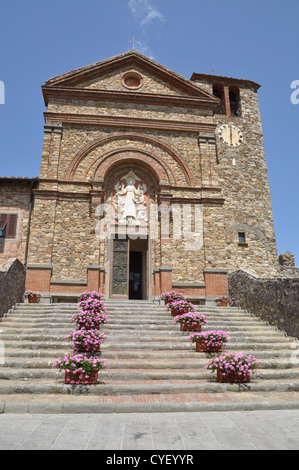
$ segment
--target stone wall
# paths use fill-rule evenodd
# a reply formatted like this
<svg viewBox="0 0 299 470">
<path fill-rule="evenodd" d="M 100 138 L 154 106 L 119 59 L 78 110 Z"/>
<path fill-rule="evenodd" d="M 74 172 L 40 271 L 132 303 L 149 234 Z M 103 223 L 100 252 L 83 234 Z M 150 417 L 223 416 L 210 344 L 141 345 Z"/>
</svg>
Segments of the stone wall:
<svg viewBox="0 0 299 470">
<path fill-rule="evenodd" d="M 15 304 L 21 301 L 23 295 L 25 290 L 25 269 L 22 263 L 16 258 L 12 258 L 6 263 L 4 267 L 0 268 L 0 318 Z"/>
<path fill-rule="evenodd" d="M 288 252 L 285 253 L 280 255 L 279 258 L 280 271 L 281 277 L 288 278 L 298 278 L 299 280 L 299 268 L 296 268 L 295 263 L 295 259 L 294 255 Z"/>
<path fill-rule="evenodd" d="M 259 278 L 242 270 L 229 274 L 229 291 L 230 295 L 236 298 L 239 306 L 256 315 L 290 335 L 299 338 L 299 279 L 288 279 L 284 278 L 266 279 Z"/>
<path fill-rule="evenodd" d="M 0 266 L 3 266 L 10 258 L 18 258 L 23 264 L 25 261 L 28 230 L 28 225 L 30 217 L 30 208 L 32 187 L 37 184 L 35 179 L 10 178 L 0 178 L 0 213 L 5 214 L 15 214 L 17 218 L 16 236 L 13 238 L 0 238 Z"/>
<path fill-rule="evenodd" d="M 223 252 L 226 260 L 226 268 L 232 272 L 238 269 L 248 270 L 261 277 L 279 277 L 279 267 L 274 229 L 268 176 L 258 96 L 257 90 L 246 85 L 239 85 L 241 112 L 241 116 L 231 116 L 215 114 L 214 119 L 217 124 L 216 136 L 217 154 L 218 164 L 215 166 L 225 203 L 223 208 L 224 240 L 225 247 Z M 226 124 L 234 125 L 242 131 L 243 139 L 239 145 L 230 146 L 220 138 L 218 131 L 220 127 Z M 198 80 L 197 85 L 206 91 L 213 92 L 213 82 L 205 80 Z M 245 233 L 246 243 L 239 243 L 238 232 Z"/>
</svg>

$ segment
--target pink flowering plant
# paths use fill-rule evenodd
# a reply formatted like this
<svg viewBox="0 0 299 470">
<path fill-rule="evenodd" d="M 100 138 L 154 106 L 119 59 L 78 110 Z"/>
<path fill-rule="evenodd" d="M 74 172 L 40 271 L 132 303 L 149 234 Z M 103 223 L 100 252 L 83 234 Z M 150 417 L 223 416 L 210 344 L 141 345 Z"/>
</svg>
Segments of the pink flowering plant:
<svg viewBox="0 0 299 470">
<path fill-rule="evenodd" d="M 66 382 L 70 384 L 88 384 L 90 379 L 92 375 L 100 370 L 108 369 L 105 359 L 103 359 L 92 357 L 88 357 L 84 354 L 70 354 L 60 357 L 53 362 L 52 368 L 58 368 L 60 371 L 64 369 L 66 373 L 72 375 L 66 378 Z"/>
<path fill-rule="evenodd" d="M 236 299 L 232 297 L 223 295 L 221 296 L 219 296 L 214 299 L 215 303 L 218 305 L 222 302 L 226 302 L 227 304 L 231 306 L 235 305 L 235 303 Z"/>
<path fill-rule="evenodd" d="M 192 327 L 199 326 L 203 326 L 203 325 L 208 323 L 206 315 L 198 313 L 199 312 L 189 312 L 181 315 L 177 315 L 174 319 L 173 323 L 179 323 L 188 326 Z"/>
<path fill-rule="evenodd" d="M 193 333 L 188 336 L 189 342 L 193 343 L 197 341 L 204 341 L 207 347 L 207 349 L 221 347 L 230 342 L 230 339 L 226 332 L 220 330 L 218 331 L 212 330 L 210 331 L 194 333 Z"/>
<path fill-rule="evenodd" d="M 80 329 L 84 328 L 85 329 L 99 328 L 100 325 L 108 322 L 109 320 L 106 309 L 106 304 L 101 300 L 92 295 L 92 296 L 84 295 L 87 293 L 84 293 L 80 295 L 86 297 L 85 300 L 81 300 L 77 305 L 81 308 L 81 311 L 76 313 L 72 316 L 70 320 L 75 323 L 78 324 Z"/>
<path fill-rule="evenodd" d="M 43 297 L 41 293 L 40 292 L 31 290 L 27 290 L 23 295 L 23 301 L 26 298 L 37 298 L 39 299 Z"/>
<path fill-rule="evenodd" d="M 232 372 L 236 373 L 237 375 L 246 377 L 252 374 L 256 373 L 256 369 L 261 367 L 261 363 L 252 355 L 238 354 L 233 353 L 229 353 L 222 356 L 210 359 L 206 367 L 209 372 L 214 372 L 219 370 L 220 374 L 224 376 Z"/>
<path fill-rule="evenodd" d="M 64 339 L 71 342 L 75 351 L 96 352 L 107 337 L 108 336 L 98 330 L 94 330 L 80 329 L 74 331 L 68 335 L 64 337 Z"/>
<path fill-rule="evenodd" d="M 84 300 L 82 300 L 76 305 L 80 308 L 85 311 L 96 312 L 101 312 L 106 313 L 106 308 L 107 306 L 103 301 L 93 297 L 88 297 Z"/>
<path fill-rule="evenodd" d="M 70 321 L 75 323 L 75 324 L 79 325 L 80 329 L 84 328 L 85 329 L 100 328 L 98 327 L 102 324 L 106 324 L 109 320 L 109 319 L 108 315 L 104 312 L 96 312 L 87 310 L 83 310 L 81 311 L 76 313 L 71 317 Z"/>
<path fill-rule="evenodd" d="M 182 294 L 176 291 L 169 291 L 162 293 L 160 296 L 160 300 L 165 300 L 163 301 L 169 302 L 177 300 L 185 300 L 185 296 Z"/>
<path fill-rule="evenodd" d="M 80 298 L 79 296 L 80 301 L 85 301 L 90 299 L 94 299 L 101 300 L 104 296 L 104 294 L 94 291 L 88 291 L 80 294 Z"/>
<path fill-rule="evenodd" d="M 196 312 L 196 308 L 195 305 L 190 302 L 186 300 L 175 300 L 171 302 L 166 306 L 166 310 L 175 311 L 178 315 L 182 315 L 186 313 L 192 312 Z"/>
</svg>

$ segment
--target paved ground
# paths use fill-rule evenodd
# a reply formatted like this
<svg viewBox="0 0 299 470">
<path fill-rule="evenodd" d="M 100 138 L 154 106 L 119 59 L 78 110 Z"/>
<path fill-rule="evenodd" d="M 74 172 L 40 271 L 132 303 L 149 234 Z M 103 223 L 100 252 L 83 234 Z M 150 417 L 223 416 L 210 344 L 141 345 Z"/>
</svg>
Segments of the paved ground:
<svg viewBox="0 0 299 470">
<path fill-rule="evenodd" d="M 259 410 L 261 411 L 182 413 L 125 413 L 89 414 L 0 414 L 0 450 L 82 450 L 131 451 L 137 459 L 139 450 L 141 460 L 132 466 L 143 468 L 142 450 L 152 451 L 161 450 L 172 456 L 178 455 L 176 451 L 192 454 L 192 450 L 228 450 L 232 449 L 245 450 L 299 450 L 299 410 Z M 122 452 L 98 454 L 114 458 L 122 457 Z M 148 460 L 147 464 L 158 462 Z"/>
<path fill-rule="evenodd" d="M 43 414 L 77 414 L 132 413 L 159 413 L 184 412 L 231 411 L 284 410 L 299 410 L 299 395 L 297 391 L 287 392 L 262 392 L 256 393 L 248 391 L 243 391 L 239 393 L 233 392 L 219 393 L 175 394 L 165 395 L 161 394 L 141 395 L 94 396 L 86 395 L 50 395 L 42 394 L 38 395 L 30 394 L 0 395 L 0 414 Z"/>
</svg>

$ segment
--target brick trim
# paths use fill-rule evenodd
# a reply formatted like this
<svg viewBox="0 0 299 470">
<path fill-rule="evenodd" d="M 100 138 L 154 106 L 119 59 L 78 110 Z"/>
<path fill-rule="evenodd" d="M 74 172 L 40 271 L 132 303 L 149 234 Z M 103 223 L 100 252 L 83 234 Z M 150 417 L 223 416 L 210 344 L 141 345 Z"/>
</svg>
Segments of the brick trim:
<svg viewBox="0 0 299 470">
<path fill-rule="evenodd" d="M 52 265 L 28 265 L 26 272 L 26 279 L 25 290 L 31 290 L 43 292 L 50 292 L 50 286 L 52 271 Z"/>
<path fill-rule="evenodd" d="M 135 148 L 121 148 L 108 153 L 103 156 L 95 158 L 94 160 L 86 172 L 84 176 L 85 179 L 90 170 L 95 164 L 97 160 L 101 159 L 93 174 L 93 180 L 97 180 L 97 172 L 105 181 L 106 174 L 115 163 L 119 163 L 124 159 L 142 161 L 142 166 L 146 163 L 155 174 L 158 182 L 167 181 L 170 185 L 171 178 L 176 185 L 178 181 L 172 169 L 163 159 L 158 157 L 151 153 Z"/>
<path fill-rule="evenodd" d="M 205 269 L 204 271 L 204 275 L 206 287 L 206 296 L 211 296 L 228 295 L 228 274 L 227 270 Z"/>
<path fill-rule="evenodd" d="M 97 125 L 103 127 L 119 127 L 142 129 L 162 130 L 183 132 L 190 133 L 210 133 L 212 137 L 215 132 L 216 126 L 212 123 L 207 123 L 188 121 L 169 120 L 142 118 L 136 118 L 129 116 L 114 116 L 72 113 L 67 113 L 45 112 L 44 114 L 46 122 L 49 122 L 49 126 L 53 123 L 75 124 L 86 125 Z"/>
<path fill-rule="evenodd" d="M 71 180 L 74 176 L 76 170 L 82 159 L 84 159 L 90 152 L 94 150 L 98 147 L 105 144 L 115 141 L 125 139 L 129 139 L 137 141 L 149 143 L 161 149 L 169 154 L 179 165 L 182 169 L 186 178 L 187 184 L 191 186 L 196 186 L 193 178 L 192 173 L 188 166 L 184 160 L 176 151 L 166 144 L 157 139 L 152 137 L 134 133 L 114 133 L 114 134 L 97 139 L 83 147 L 77 154 L 73 159 L 67 171 L 65 176 L 66 180 Z"/>
</svg>

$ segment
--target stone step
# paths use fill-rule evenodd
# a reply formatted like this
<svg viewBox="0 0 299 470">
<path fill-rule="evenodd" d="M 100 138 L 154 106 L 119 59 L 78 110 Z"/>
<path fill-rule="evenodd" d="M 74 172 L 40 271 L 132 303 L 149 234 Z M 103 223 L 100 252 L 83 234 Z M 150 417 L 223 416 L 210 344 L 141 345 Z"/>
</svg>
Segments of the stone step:
<svg viewBox="0 0 299 470">
<path fill-rule="evenodd" d="M 68 310 L 70 311 L 78 309 L 79 305 L 78 303 L 66 304 L 54 304 L 56 303 L 48 304 L 39 303 L 37 304 L 27 304 L 17 304 L 8 311 L 27 311 L 48 310 L 57 311 Z M 136 304 L 131 303 L 121 302 L 112 304 L 107 301 L 104 301 L 104 305 L 111 311 L 119 309 L 132 310 L 143 310 L 147 309 L 152 310 L 160 310 L 169 311 L 169 308 L 164 305 L 160 304 L 151 303 L 151 302 L 143 304 L 135 303 Z M 204 312 L 219 312 L 219 314 L 227 315 L 232 314 L 238 312 L 248 314 L 246 310 L 236 307 L 221 308 L 214 306 L 196 305 L 195 308 L 197 311 Z"/>
<path fill-rule="evenodd" d="M 101 346 L 102 350 L 132 350 L 136 349 L 143 350 L 190 350 L 195 349 L 195 345 L 189 342 L 187 339 L 181 338 L 174 340 L 174 338 L 156 341 L 148 341 L 120 342 L 117 340 L 113 341 L 110 337 L 110 340 L 106 340 Z M 227 351 L 235 349 L 239 351 L 241 349 L 248 349 L 249 345 L 253 351 L 259 350 L 276 349 L 288 349 L 290 352 L 292 343 L 284 342 L 277 343 L 274 339 L 270 342 L 268 339 L 255 337 L 255 344 L 252 343 L 252 338 L 246 337 L 233 340 L 226 346 Z M 26 349 L 46 349 L 51 348 L 55 349 L 66 347 L 69 342 L 62 340 L 55 341 L 56 337 L 46 337 L 41 342 L 39 337 L 34 337 L 28 343 L 28 337 L 25 341 L 17 338 L 5 339 L 5 348 L 15 349 L 19 348 Z"/>
<path fill-rule="evenodd" d="M 172 370 L 168 369 L 144 370 L 109 370 L 109 372 L 101 372 L 100 377 L 100 381 L 120 381 L 124 382 L 137 381 L 164 381 L 181 380 L 186 381 L 211 380 L 211 374 L 204 369 L 186 370 Z M 64 373 L 50 368 L 21 369 L 14 369 L 0 368 L 0 389 L 3 381 L 34 380 L 39 380 L 50 379 L 60 381 L 64 379 Z M 283 369 L 282 370 L 270 369 L 264 370 L 260 369 L 254 380 L 256 381 L 265 380 L 284 379 L 299 380 L 299 369 Z"/>
<path fill-rule="evenodd" d="M 257 376 L 253 376 L 251 383 L 246 385 L 226 384 L 218 384 L 214 375 L 210 374 L 205 368 L 209 358 L 218 354 L 197 353 L 194 345 L 188 341 L 189 332 L 181 332 L 179 326 L 173 323 L 173 318 L 164 306 L 158 306 L 146 301 L 140 302 L 106 301 L 110 321 L 100 329 L 108 335 L 107 340 L 102 344 L 100 356 L 106 359 L 110 370 L 100 372 L 98 385 L 87 386 L 73 386 L 64 384 L 64 373 L 51 369 L 54 360 L 71 351 L 70 344 L 62 338 L 77 327 L 70 320 L 72 314 L 79 311 L 77 304 L 20 304 L 10 311 L 0 324 L 0 339 L 5 344 L 5 364 L 0 367 L 0 396 L 10 396 L 13 401 L 17 395 L 27 396 L 56 397 L 75 395 L 94 396 L 97 401 L 100 397 L 143 396 L 164 395 L 183 398 L 186 394 L 216 394 L 244 392 L 246 401 L 246 391 L 260 393 L 299 391 L 299 366 L 292 359 L 294 338 L 291 338 L 245 311 L 237 308 L 226 308 L 199 306 L 198 311 L 206 314 L 209 322 L 202 330 L 219 329 L 227 331 L 231 340 L 223 352 L 254 354 L 263 364 Z"/>
<path fill-rule="evenodd" d="M 50 306 L 48 307 L 24 308 L 18 308 L 12 309 L 5 315 L 16 314 L 23 315 L 46 314 L 71 314 L 82 309 L 79 305 L 71 308 L 54 308 Z M 172 315 L 169 309 L 158 307 L 141 307 L 127 308 L 123 306 L 120 306 L 116 308 L 111 308 L 106 306 L 106 310 L 112 315 L 122 312 L 126 314 L 131 313 L 133 314 L 136 313 L 142 316 L 143 314 L 152 313 Z M 235 316 L 250 317 L 253 315 L 247 311 L 235 309 L 229 312 L 223 313 L 222 311 L 214 309 L 215 310 L 210 310 L 196 309 L 197 312 L 207 315 L 217 315 L 220 317 L 231 317 Z"/>
<path fill-rule="evenodd" d="M 149 359 L 162 360 L 174 360 L 174 354 L 176 359 L 181 361 L 184 359 L 194 359 L 198 354 L 203 355 L 207 353 L 196 353 L 195 350 L 185 350 L 187 351 L 173 350 L 144 350 L 137 349 L 133 350 L 121 350 L 117 351 L 109 350 L 105 350 L 105 358 L 109 360 L 121 359 L 122 360 L 127 359 L 131 360 L 142 359 L 148 361 Z M 69 352 L 71 352 L 67 346 L 63 347 L 58 345 L 55 349 L 50 346 L 47 348 L 26 349 L 18 348 L 5 348 L 5 355 L 6 359 L 13 358 L 48 358 L 53 362 L 58 356 L 63 356 Z M 237 353 L 249 354 L 253 354 L 259 359 L 266 359 L 281 358 L 290 359 L 291 355 L 293 351 L 290 349 L 283 349 L 253 350 L 248 344 L 247 347 L 238 350 Z"/>
<path fill-rule="evenodd" d="M 111 341 L 121 341 L 132 340 L 139 342 L 145 339 L 153 341 L 158 340 L 157 338 L 162 338 L 161 340 L 166 341 L 171 338 L 181 341 L 187 341 L 192 332 L 181 332 L 178 326 L 170 330 L 166 329 L 160 330 L 156 328 L 135 330 L 125 330 L 119 331 L 116 329 L 107 328 L 105 324 L 100 330 L 106 334 Z M 60 338 L 61 342 L 65 340 L 63 338 L 76 328 L 66 329 L 68 328 L 59 328 L 31 329 L 4 329 L 0 330 L 0 339 L 5 340 L 10 340 L 23 341 L 48 340 Z M 270 342 L 281 342 L 292 343 L 294 340 L 275 331 L 253 330 L 233 330 L 225 329 L 228 334 L 231 341 L 245 340 L 249 339 L 255 342 L 265 341 Z M 207 325 L 202 331 L 208 331 Z"/>
<path fill-rule="evenodd" d="M 70 323 L 73 314 L 56 313 L 55 315 L 51 314 L 47 315 L 41 314 L 29 315 L 13 315 L 9 317 L 2 317 L 1 326 L 9 322 L 22 324 L 27 323 L 33 323 L 46 322 L 50 323 L 55 322 L 61 322 Z M 162 322 L 163 321 L 174 323 L 174 317 L 163 313 L 159 314 L 140 315 L 134 314 L 123 314 L 119 313 L 114 315 L 108 312 L 108 317 L 111 322 L 116 322 L 120 321 L 125 322 L 129 321 L 131 323 L 135 322 L 146 323 L 154 320 Z M 206 315 L 207 321 L 210 322 L 214 322 L 239 325 L 254 325 L 269 326 L 268 324 L 255 318 L 235 316 L 230 318 L 220 318 L 216 315 Z"/>
<path fill-rule="evenodd" d="M 78 308 L 75 312 L 51 312 L 47 313 L 43 312 L 33 312 L 24 313 L 14 312 L 5 316 L 1 319 L 3 323 L 10 322 L 23 322 L 21 323 L 46 321 L 50 322 L 55 321 L 64 321 L 69 322 L 73 314 L 80 311 Z M 173 321 L 174 317 L 166 312 L 158 312 L 156 311 L 143 313 L 137 312 L 124 312 L 120 311 L 113 313 L 106 311 L 111 321 L 121 319 L 126 320 L 130 319 L 136 321 L 145 322 L 152 319 Z M 205 314 L 208 321 L 214 321 L 230 323 L 234 323 L 259 324 L 269 326 L 268 324 L 260 319 L 259 318 L 241 314 L 228 316 L 221 316 L 216 313 Z"/>
<path fill-rule="evenodd" d="M 48 322 L 58 321 L 67 323 L 71 321 L 71 317 L 75 312 L 70 313 L 58 313 L 54 314 L 50 313 L 48 315 L 43 313 L 29 314 L 28 315 L 22 314 L 14 314 L 11 316 L 3 318 L 1 323 L 5 324 L 11 322 L 15 323 L 19 322 L 25 323 L 45 321 Z M 108 316 L 110 320 L 115 322 L 119 321 L 128 322 L 126 321 L 145 323 L 155 320 L 160 321 L 166 321 L 173 322 L 174 317 L 168 314 L 163 313 L 159 314 L 155 313 L 140 315 L 141 314 L 123 313 L 119 312 L 113 315 L 108 311 Z M 206 315 L 208 321 L 213 322 L 211 321 L 241 324 L 255 324 L 268 326 L 267 324 L 258 319 L 245 316 L 236 316 L 223 319 L 216 315 Z"/>
<path fill-rule="evenodd" d="M 180 359 L 175 360 L 171 359 L 139 360 L 137 359 L 129 361 L 124 359 L 109 360 L 109 367 L 112 372 L 115 370 L 132 369 L 137 371 L 146 369 L 149 370 L 157 369 L 170 370 L 188 370 L 192 369 L 197 370 L 199 369 L 204 370 L 208 360 L 212 356 L 201 352 L 195 359 L 194 354 L 192 359 L 185 358 L 184 360 Z M 12 360 L 8 358 L 0 370 L 9 370 L 9 368 L 18 369 L 50 369 L 57 356 L 55 354 L 53 357 L 47 356 L 46 358 L 26 359 L 25 358 Z M 277 370 L 290 369 L 295 369 L 299 365 L 290 360 L 282 359 L 264 359 L 262 363 L 262 367 L 259 371 L 266 369 L 273 369 Z"/>
<path fill-rule="evenodd" d="M 0 324 L 0 332 L 12 330 L 13 331 L 20 331 L 34 329 L 34 330 L 57 329 L 66 330 L 75 329 L 76 325 L 72 322 L 68 321 L 55 321 L 13 322 L 7 321 Z M 215 320 L 208 320 L 210 321 L 201 328 L 206 330 L 217 329 L 225 330 L 223 329 L 226 328 L 236 331 L 244 331 L 245 327 L 247 331 L 258 331 L 271 332 L 277 334 L 281 334 L 285 336 L 285 334 L 273 327 L 269 327 L 266 325 L 258 324 L 247 322 L 223 322 Z M 118 321 L 110 318 L 109 322 L 103 325 L 102 328 L 106 328 L 112 330 L 131 330 L 131 328 L 138 329 L 144 329 L 145 326 L 150 327 L 154 325 L 155 328 L 158 327 L 163 329 L 168 328 L 172 330 L 180 331 L 180 326 L 176 323 L 168 320 L 168 319 L 161 321 L 161 319 L 156 319 L 158 320 L 140 324 L 135 322 L 125 322 L 121 323 Z"/>
<path fill-rule="evenodd" d="M 42 380 L 26 382 L 27 381 L 0 381 L 0 395 L 17 395 L 21 394 L 50 395 L 82 395 L 105 396 L 109 395 L 113 396 L 130 395 L 167 394 L 172 395 L 190 393 L 217 393 L 234 392 L 238 393 L 255 392 L 299 392 L 299 379 L 291 380 L 284 379 L 264 380 L 252 379 L 251 383 L 247 384 L 219 384 L 213 379 L 200 381 L 182 380 L 165 381 L 161 380 L 151 381 L 124 382 L 112 383 L 108 381 L 101 380 L 101 375 L 100 373 L 98 385 L 78 386 L 67 385 L 61 382 L 55 383 L 51 380 Z"/>
<path fill-rule="evenodd" d="M 192 332 L 181 332 L 176 329 L 172 330 L 164 329 L 158 331 L 154 328 L 143 330 L 131 330 L 117 331 L 104 327 L 100 331 L 108 336 L 106 341 L 113 342 L 126 342 L 159 341 L 187 341 Z M 8 330 L 0 333 L 0 340 L 4 341 L 49 341 L 53 340 L 66 342 L 65 338 L 71 331 L 67 329 L 59 329 L 33 330 L 29 329 L 27 330 Z M 241 332 L 227 329 L 225 330 L 229 337 L 231 343 L 242 341 L 251 341 L 257 343 L 263 342 L 272 343 L 282 343 L 293 344 L 294 340 L 290 337 L 282 336 L 276 333 L 260 331 L 251 331 Z M 208 331 L 203 329 L 203 332 Z"/>
</svg>

